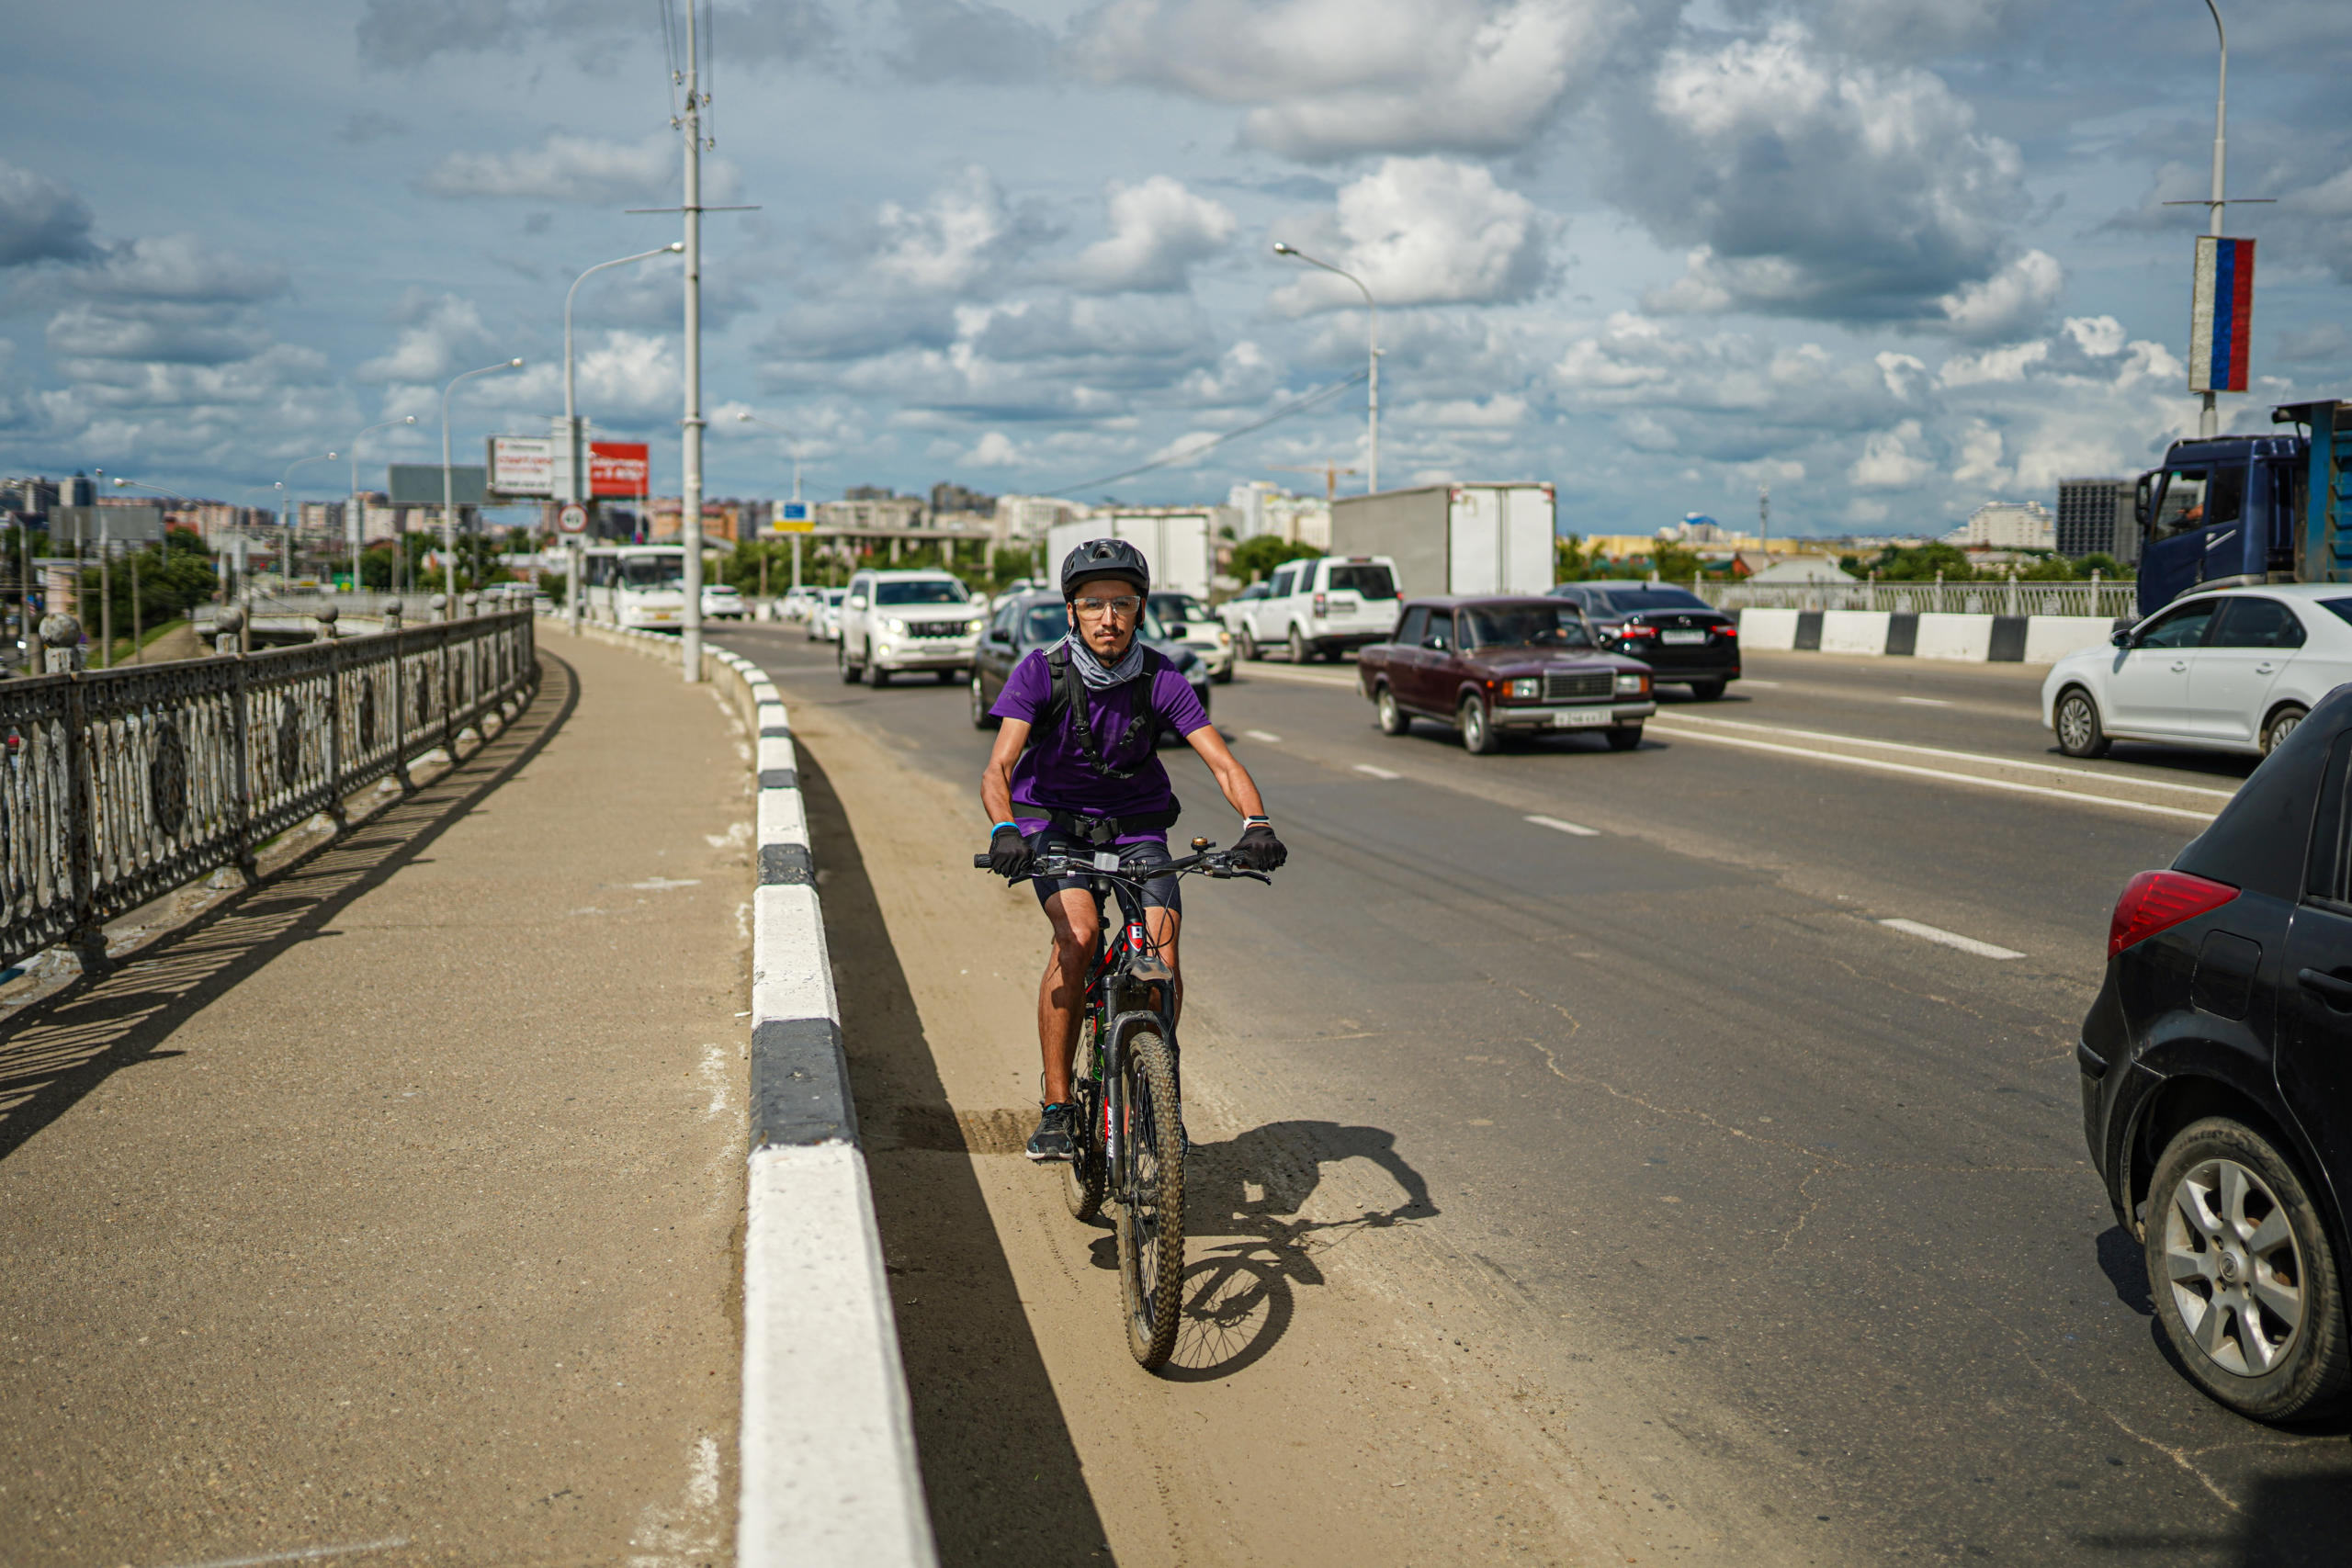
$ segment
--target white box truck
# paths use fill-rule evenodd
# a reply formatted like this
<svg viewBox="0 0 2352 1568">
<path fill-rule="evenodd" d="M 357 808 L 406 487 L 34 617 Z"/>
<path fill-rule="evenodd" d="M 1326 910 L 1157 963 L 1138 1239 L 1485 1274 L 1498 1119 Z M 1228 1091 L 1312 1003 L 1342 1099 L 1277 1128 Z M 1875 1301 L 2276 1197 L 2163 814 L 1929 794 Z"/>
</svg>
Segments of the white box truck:
<svg viewBox="0 0 2352 1568">
<path fill-rule="evenodd" d="M 1461 482 L 1337 499 L 1332 507 L 1332 555 L 1385 557 L 1395 562 L 1400 589 L 1408 595 L 1439 594 L 1543 593 L 1554 585 L 1555 564 L 1554 536 L 1555 507 L 1554 486 L 1544 483 Z"/>
<path fill-rule="evenodd" d="M 1043 575 L 1047 585 L 1058 584 L 1061 563 L 1080 543 L 1111 536 L 1127 541 L 1141 551 L 1151 567 L 1154 590 L 1190 593 L 1205 599 L 1214 570 L 1214 536 L 1211 509 L 1204 507 L 1103 509 L 1086 518 L 1052 525 Z"/>
</svg>

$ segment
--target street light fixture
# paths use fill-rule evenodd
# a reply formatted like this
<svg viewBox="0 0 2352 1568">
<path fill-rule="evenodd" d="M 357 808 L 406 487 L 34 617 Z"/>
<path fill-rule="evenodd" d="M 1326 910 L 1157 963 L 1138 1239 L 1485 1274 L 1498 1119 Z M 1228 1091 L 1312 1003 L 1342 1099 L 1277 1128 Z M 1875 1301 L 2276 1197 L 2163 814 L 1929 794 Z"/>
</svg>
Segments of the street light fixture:
<svg viewBox="0 0 2352 1568">
<path fill-rule="evenodd" d="M 307 457 L 291 462 L 275 488 L 284 496 L 279 518 L 283 528 L 284 554 L 284 573 L 287 586 L 290 587 L 292 575 L 291 554 L 295 530 L 295 500 L 289 486 L 291 475 L 295 469 L 311 462 L 334 460 L 340 454 L 331 450 L 321 456 Z"/>
<path fill-rule="evenodd" d="M 412 414 L 370 425 L 354 437 L 349 454 L 351 475 L 351 491 L 350 509 L 346 521 L 352 560 L 352 591 L 356 594 L 362 588 L 361 561 L 363 544 L 360 495 L 357 468 L 357 446 L 364 435 L 387 428 L 403 425 L 413 426 L 416 422 L 415 416 Z"/>
<path fill-rule="evenodd" d="M 575 503 L 584 502 L 582 457 L 574 386 L 573 313 L 574 298 L 581 284 L 596 272 L 684 251 L 684 243 L 681 240 L 658 248 L 592 265 L 578 276 L 567 291 L 564 314 L 564 391 L 567 448 L 570 455 L 569 493 L 563 499 Z"/>
<path fill-rule="evenodd" d="M 1370 323 L 1367 494 L 1378 492 L 1379 434 L 1379 360 L 1377 301 L 1363 280 L 1341 268 L 1307 254 L 1284 243 L 1276 240 L 1272 246 L 1275 254 L 1292 258 L 1346 279 L 1359 289 L 1367 303 Z"/>
<path fill-rule="evenodd" d="M 454 617 L 457 607 L 453 485 L 451 465 L 449 409 L 450 395 L 457 384 L 470 378 L 523 367 L 524 359 L 518 357 L 459 374 L 446 385 L 441 400 L 444 489 L 443 538 L 445 559 L 445 591 L 447 601 L 445 614 Z"/>
</svg>

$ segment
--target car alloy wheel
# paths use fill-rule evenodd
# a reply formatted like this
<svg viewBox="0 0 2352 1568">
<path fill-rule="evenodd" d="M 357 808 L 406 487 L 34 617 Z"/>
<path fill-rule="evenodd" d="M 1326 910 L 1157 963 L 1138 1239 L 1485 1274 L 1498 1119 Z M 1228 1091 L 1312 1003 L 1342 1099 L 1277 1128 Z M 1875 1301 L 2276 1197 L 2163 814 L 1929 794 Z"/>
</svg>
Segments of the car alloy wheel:
<svg viewBox="0 0 2352 1568">
<path fill-rule="evenodd" d="M 2159 1323 L 2188 1375 L 2216 1399 L 2247 1416 L 2270 1421 L 2314 1414 L 2339 1402 L 2352 1383 L 2352 1348 L 2347 1346 L 2339 1280 L 2331 1241 L 2296 1168 L 2265 1135 L 2234 1120 L 2217 1116 L 2193 1122 L 2169 1143 L 2153 1173 L 2143 1228 L 2144 1257 Z"/>
<path fill-rule="evenodd" d="M 2261 737 L 2261 751 L 2267 757 L 2291 735 L 2306 716 L 2306 709 L 2291 705 L 2281 708 L 2272 716 L 2265 726 Z"/>
<path fill-rule="evenodd" d="M 1299 629 L 1295 626 L 1289 633 L 1288 649 L 1290 661 L 1294 664 L 1304 664 L 1309 660 L 1310 652 Z"/>
<path fill-rule="evenodd" d="M 1238 640 L 1241 658 L 1250 661 L 1261 660 L 1261 653 L 1251 630 L 1246 625 L 1239 633 Z"/>
<path fill-rule="evenodd" d="M 859 681 L 861 672 L 849 660 L 846 642 L 837 645 L 837 662 L 842 681 L 845 683 L 854 684 Z"/>
<path fill-rule="evenodd" d="M 2079 687 L 2070 687 L 2059 697 L 2052 723 L 2061 751 L 2067 755 L 2089 760 L 2106 755 L 2109 748 L 2096 705 L 2088 693 Z"/>
<path fill-rule="evenodd" d="M 968 683 L 971 718 L 974 728 L 985 730 L 993 726 L 985 694 L 983 683 L 979 674 L 976 669 L 972 673 Z"/>
<path fill-rule="evenodd" d="M 1465 750 L 1475 754 L 1490 754 L 1499 750 L 1499 742 L 1484 702 L 1476 694 L 1464 698 L 1459 714 L 1459 724 Z"/>
<path fill-rule="evenodd" d="M 1410 727 L 1410 719 L 1398 705 L 1390 688 L 1384 684 L 1375 695 L 1375 705 L 1378 726 L 1383 733 L 1391 736 L 1406 735 Z"/>
</svg>

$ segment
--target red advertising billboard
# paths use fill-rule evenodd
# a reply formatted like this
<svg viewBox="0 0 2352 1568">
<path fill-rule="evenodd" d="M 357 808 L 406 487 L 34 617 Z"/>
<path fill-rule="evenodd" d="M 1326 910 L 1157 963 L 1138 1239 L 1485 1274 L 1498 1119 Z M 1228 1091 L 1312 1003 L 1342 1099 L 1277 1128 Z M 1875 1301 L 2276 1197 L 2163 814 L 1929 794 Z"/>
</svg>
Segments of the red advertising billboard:
<svg viewBox="0 0 2352 1568">
<path fill-rule="evenodd" d="M 645 444 L 594 442 L 590 443 L 590 494 L 594 498 L 639 496 L 648 493 L 649 469 L 649 446 Z"/>
</svg>

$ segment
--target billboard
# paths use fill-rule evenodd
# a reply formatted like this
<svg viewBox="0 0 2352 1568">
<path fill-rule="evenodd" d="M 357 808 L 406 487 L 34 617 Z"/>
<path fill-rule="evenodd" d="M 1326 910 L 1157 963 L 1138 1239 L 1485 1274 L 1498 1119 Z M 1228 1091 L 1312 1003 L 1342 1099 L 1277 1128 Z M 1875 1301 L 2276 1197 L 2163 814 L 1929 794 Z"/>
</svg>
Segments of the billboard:
<svg viewBox="0 0 2352 1568">
<path fill-rule="evenodd" d="M 555 494 L 556 442 L 545 437 L 491 436 L 488 441 L 489 489 L 504 495 L 550 497 Z"/>
<path fill-rule="evenodd" d="M 2197 392 L 2244 392 L 2247 388 L 2255 257 L 2255 241 L 2199 235 L 2196 244 L 2188 389 Z"/>
<path fill-rule="evenodd" d="M 389 464 L 387 495 L 391 505 L 440 505 L 443 500 L 444 469 L 437 464 Z M 485 469 L 482 466 L 453 465 L 449 471 L 452 502 L 458 506 L 480 506 L 485 504 Z"/>
<path fill-rule="evenodd" d="M 594 498 L 639 496 L 649 492 L 650 465 L 648 444 L 594 442 L 589 445 L 590 495 Z"/>
<path fill-rule="evenodd" d="M 769 531 L 783 533 L 812 531 L 815 525 L 813 502 L 794 500 L 774 502 Z"/>
</svg>

